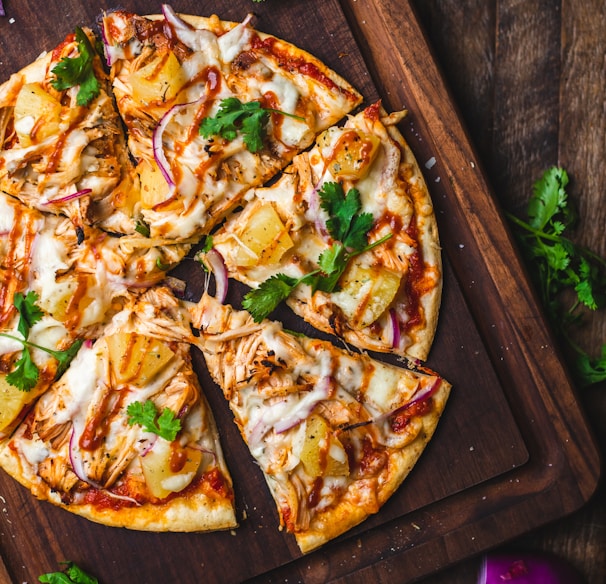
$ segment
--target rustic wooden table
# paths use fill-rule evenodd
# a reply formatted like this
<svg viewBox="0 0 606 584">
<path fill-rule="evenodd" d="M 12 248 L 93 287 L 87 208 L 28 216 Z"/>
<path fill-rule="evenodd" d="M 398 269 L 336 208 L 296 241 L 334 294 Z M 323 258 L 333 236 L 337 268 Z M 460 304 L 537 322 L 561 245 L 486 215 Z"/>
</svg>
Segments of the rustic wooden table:
<svg viewBox="0 0 606 584">
<path fill-rule="evenodd" d="M 328 58 L 340 51 L 337 64 L 372 93 L 365 71 L 339 44 L 342 24 L 339 5 L 346 11 L 363 50 L 376 34 L 393 55 L 406 39 L 407 23 L 397 21 L 412 3 L 474 147 L 475 156 L 501 208 L 520 214 L 525 208 L 534 181 L 551 165 L 565 166 L 572 180 L 569 190 L 579 210 L 581 227 L 575 239 L 606 256 L 606 173 L 599 171 L 606 154 L 606 21 L 601 0 L 338 0 L 267 1 L 258 5 L 249 0 L 174 0 L 175 9 L 205 13 L 211 9 L 236 19 L 251 7 L 261 12 L 263 27 L 274 27 L 289 39 L 304 42 Z M 475 584 L 481 558 L 458 561 L 510 533 L 525 533 L 527 523 L 542 525 L 547 510 L 552 518 L 584 499 L 597 473 L 594 456 L 569 461 L 590 441 L 581 429 L 576 401 L 569 398 L 566 380 L 561 380 L 559 361 L 553 353 L 534 359 L 534 335 L 544 335 L 536 310 L 527 310 L 530 321 L 519 325 L 514 316 L 506 323 L 517 345 L 508 353 L 521 352 L 527 370 L 504 375 L 512 365 L 497 367 L 502 386 L 514 385 L 507 397 L 516 397 L 521 391 L 511 380 L 532 378 L 540 391 L 510 406 L 514 413 L 542 414 L 542 425 L 519 415 L 524 441 L 539 431 L 546 441 L 529 441 L 530 463 L 520 460 L 517 476 L 523 479 L 515 494 L 499 475 L 493 482 L 478 461 L 472 486 L 462 482 L 458 494 L 447 478 L 431 475 L 432 487 L 404 490 L 397 504 L 420 503 L 410 523 L 394 505 L 359 530 L 356 537 L 285 566 L 272 581 L 299 581 L 320 582 L 337 577 L 362 582 L 410 582 L 409 569 L 425 574 L 441 569 L 421 584 Z M 33 500 L 4 477 L 0 477 L 4 502 L 0 522 L 0 545 L 8 571 L 0 564 L 0 583 L 9 582 L 9 574 L 39 573 L 63 558 L 83 559 L 87 567 L 115 577 L 102 582 L 124 581 L 134 553 L 148 561 L 148 574 L 157 566 L 156 550 L 195 549 L 200 562 L 223 542 L 235 545 L 232 534 L 159 538 L 143 534 L 114 532 L 83 522 Z M 76 0 L 48 0 L 38 14 L 38 1 L 4 1 L 9 17 L 0 22 L 0 71 L 2 79 L 78 23 L 93 22 L 100 10 L 120 3 L 137 10 L 159 10 L 159 2 L 143 0 L 80 2 Z M 500 549 L 548 550 L 570 560 L 583 574 L 588 584 L 606 582 L 606 500 L 603 480 L 594 497 L 571 515 L 518 538 Z M 433 66 L 422 44 L 411 39 L 384 77 L 373 78 L 379 92 L 389 99 L 403 85 L 416 106 L 416 120 L 447 163 L 467 147 L 456 125 L 437 128 L 447 134 L 447 149 L 436 141 L 444 137 L 426 123 L 434 111 L 445 112 L 453 123 L 446 99 L 427 100 L 433 93 L 419 63 Z M 439 200 L 448 211 L 464 200 L 473 217 L 452 216 L 453 229 L 445 229 L 445 239 L 467 235 L 470 226 L 482 230 L 481 217 L 496 215 L 483 193 L 462 188 L 483 186 L 469 157 L 464 168 L 454 168 L 440 187 L 450 196 Z M 260 538 L 249 520 L 237 536 L 248 543 L 230 558 L 249 578 L 260 573 L 259 583 L 274 564 L 264 557 L 274 550 L 277 564 L 296 558 L 280 533 L 267 529 Z M 486 288 L 493 293 L 492 309 L 509 308 L 508 290 L 517 288 L 506 268 L 515 264 L 506 240 L 499 238 L 499 245 L 472 255 L 471 244 L 464 259 L 448 258 L 459 276 L 471 256 L 490 263 L 502 248 L 508 255 L 495 257 L 505 268 L 482 274 Z M 469 321 L 455 281 L 451 277 L 447 302 L 459 301 L 465 314 L 447 316 L 437 353 L 458 377 L 460 354 L 451 341 L 460 330 L 450 325 Z M 606 384 L 578 392 L 602 452 L 606 452 Z M 467 406 L 470 389 L 460 382 L 440 444 L 447 446 L 459 430 L 457 414 L 481 411 L 483 425 L 493 409 Z M 595 314 L 576 340 L 594 353 L 606 338 L 606 313 Z M 533 455 L 538 446 L 541 456 L 558 448 L 558 468 L 552 472 L 539 468 Z M 162 560 L 158 573 L 140 581 L 172 581 L 180 566 L 174 558 L 170 567 Z M 418 469 L 411 481 L 424 479 L 450 450 L 436 449 L 428 467 Z M 549 423 L 568 413 L 559 442 Z M 475 491 L 496 496 L 492 502 L 476 504 Z M 545 493 L 544 485 L 533 478 L 562 479 Z M 426 501 L 414 501 L 423 495 L 437 500 L 425 514 Z M 501 524 L 510 505 L 515 523 Z M 369 62 L 390 56 L 370 51 Z M 482 335 L 488 349 L 500 342 Z M 387 519 L 395 518 L 395 529 L 382 528 Z M 500 224 L 490 225 L 490 233 L 501 235 Z M 473 464 L 480 454 L 479 450 L 465 459 Z M 74 541 L 72 528 L 78 528 L 79 541 Z M 558 389 L 549 384 L 560 376 Z M 426 519 L 425 531 L 415 526 Z M 319 31 L 307 25 L 325 24 Z M 242 477 L 247 487 L 253 478 Z M 500 281 L 501 290 L 489 286 Z M 477 533 L 484 543 L 473 541 Z"/>
<path fill-rule="evenodd" d="M 606 173 L 603 167 L 606 150 L 606 18 L 603 0 L 412 0 L 414 5 L 481 161 L 497 198 L 505 209 L 523 213 L 533 181 L 549 166 L 560 165 L 567 169 L 571 178 L 570 190 L 580 214 L 580 227 L 574 238 L 602 255 L 606 255 Z M 568 559 L 581 571 L 588 584 L 600 584 L 606 581 L 606 490 L 603 481 L 591 501 L 576 513 L 512 542 L 506 549 L 547 550 Z M 606 452 L 606 383 L 580 391 L 580 398 L 599 442 L 602 453 Z M 459 584 L 475 582 L 480 559 L 472 559 L 424 580 L 423 584 Z M 577 338 L 586 349 L 597 351 L 606 340 L 606 312 L 594 314 Z"/>
</svg>

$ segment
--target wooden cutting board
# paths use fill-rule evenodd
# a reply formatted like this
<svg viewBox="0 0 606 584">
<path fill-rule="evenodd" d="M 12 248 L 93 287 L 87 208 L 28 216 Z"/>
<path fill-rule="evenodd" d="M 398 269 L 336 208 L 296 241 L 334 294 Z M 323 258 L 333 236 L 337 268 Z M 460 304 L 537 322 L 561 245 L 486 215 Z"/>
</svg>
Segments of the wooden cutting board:
<svg viewBox="0 0 606 584">
<path fill-rule="evenodd" d="M 235 485 L 239 528 L 231 532 L 207 534 L 153 534 L 103 527 L 33 499 L 29 493 L 4 474 L 0 474 L 0 552 L 5 566 L 0 565 L 0 582 L 36 582 L 39 574 L 60 568 L 58 563 L 69 558 L 96 575 L 102 584 L 117 583 L 284 581 L 324 582 L 410 581 L 578 509 L 592 494 L 600 474 L 597 452 L 504 224 L 415 17 L 407 0 L 339 0 L 191 1 L 173 1 L 175 10 L 239 21 L 254 10 L 257 28 L 291 41 L 319 57 L 359 88 L 368 104 L 380 97 L 388 110 L 407 108 L 410 113 L 401 126 L 426 175 L 438 217 L 445 264 L 444 294 L 437 336 L 428 364 L 453 383 L 453 393 L 435 436 L 407 481 L 382 510 L 353 531 L 309 556 L 302 557 L 291 537 L 277 530 L 278 518 L 263 478 L 244 446 L 223 398 L 207 376 L 199 354 L 195 362 L 221 429 L 222 440 Z M 112 2 L 5 0 L 6 18 L 0 18 L 0 83 L 43 51 L 52 48 L 76 26 L 93 26 L 101 12 L 116 5 Z M 125 0 L 119 6 L 139 13 L 158 13 L 161 3 Z M 198 275 L 182 268 L 195 294 Z"/>
</svg>

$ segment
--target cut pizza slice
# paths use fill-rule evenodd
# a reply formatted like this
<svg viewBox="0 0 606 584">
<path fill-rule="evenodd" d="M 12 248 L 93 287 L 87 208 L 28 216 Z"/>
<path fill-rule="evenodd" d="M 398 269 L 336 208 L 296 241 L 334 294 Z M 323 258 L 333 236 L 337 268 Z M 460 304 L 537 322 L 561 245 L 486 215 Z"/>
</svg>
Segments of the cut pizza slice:
<svg viewBox="0 0 606 584">
<path fill-rule="evenodd" d="M 418 164 L 396 125 L 404 114 L 400 112 L 387 116 L 378 102 L 347 120 L 343 127 L 332 127 L 320 135 L 312 149 L 299 155 L 279 180 L 270 186 L 253 189 L 245 195 L 243 209 L 230 217 L 212 237 L 213 250 L 223 258 L 229 276 L 254 288 L 243 303 L 258 321 L 268 315 L 279 301 L 286 299 L 292 310 L 320 330 L 338 335 L 357 347 L 426 360 L 435 334 L 442 289 L 442 271 L 438 232 L 432 202 Z"/>
<path fill-rule="evenodd" d="M 201 531 L 232 528 L 236 526 L 231 479 L 224 461 L 215 424 L 192 367 L 188 340 L 191 335 L 188 314 L 168 289 L 152 288 L 131 301 L 113 320 L 100 337 L 83 345 L 65 373 L 39 400 L 11 437 L 3 442 L 0 452 L 0 465 L 12 476 L 31 490 L 35 496 L 102 524 L 151 531 Z"/>
<path fill-rule="evenodd" d="M 10 434 L 15 422 L 26 412 L 27 408 L 52 382 L 82 338 L 91 337 L 120 308 L 129 290 L 148 287 L 164 279 L 168 268 L 180 261 L 190 246 L 140 247 L 146 239 L 127 236 L 117 239 L 98 229 L 84 225 L 78 234 L 69 219 L 60 215 L 44 214 L 23 204 L 17 199 L 0 192 L 0 436 Z"/>
<path fill-rule="evenodd" d="M 205 234 L 235 206 L 248 188 L 265 182 L 290 162 L 295 154 L 310 145 L 317 134 L 335 123 L 361 102 L 361 96 L 351 85 L 317 59 L 291 44 L 253 29 L 249 17 L 239 24 L 220 20 L 217 16 L 205 17 L 178 15 L 167 5 L 163 5 L 163 14 L 145 17 L 122 11 L 108 12 L 102 20 L 103 38 L 118 108 L 127 128 L 129 149 L 136 161 L 141 183 L 141 197 L 137 210 L 152 236 L 177 239 Z"/>
<path fill-rule="evenodd" d="M 350 529 L 378 510 L 393 494 L 411 470 L 432 437 L 450 392 L 451 385 L 436 374 L 405 369 L 374 360 L 366 354 L 354 354 L 337 348 L 331 343 L 285 332 L 280 323 L 266 320 L 256 324 L 247 312 L 234 309 L 205 294 L 191 309 L 193 325 L 201 330 L 197 344 L 204 355 L 209 372 L 224 393 L 248 448 L 263 472 L 275 501 L 282 525 L 293 534 L 302 552 L 309 552 Z"/>
<path fill-rule="evenodd" d="M 35 61 L 13 75 L 0 86 L 0 190 L 43 212 L 68 215 L 78 231 L 85 225 L 105 222 L 108 229 L 120 233 L 134 233 L 135 224 L 126 210 L 138 189 L 137 178 L 128 156 L 122 124 L 114 103 L 109 81 L 95 48 L 96 41 L 90 29 L 78 29 L 52 51 L 44 53 Z"/>
</svg>

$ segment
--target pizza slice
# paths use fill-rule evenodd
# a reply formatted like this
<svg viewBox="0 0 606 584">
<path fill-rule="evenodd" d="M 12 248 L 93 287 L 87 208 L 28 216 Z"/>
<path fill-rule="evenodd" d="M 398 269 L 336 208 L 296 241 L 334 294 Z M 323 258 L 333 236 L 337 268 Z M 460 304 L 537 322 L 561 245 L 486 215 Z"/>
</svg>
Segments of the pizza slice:
<svg viewBox="0 0 606 584">
<path fill-rule="evenodd" d="M 280 179 L 270 186 L 253 189 L 245 195 L 243 209 L 230 217 L 212 237 L 213 250 L 223 258 L 228 275 L 254 288 L 243 302 L 257 320 L 264 318 L 285 298 L 292 310 L 318 329 L 338 335 L 357 347 L 426 360 L 435 334 L 441 295 L 442 273 L 438 232 L 431 199 L 419 167 L 409 147 L 396 127 L 404 113 L 386 114 L 378 102 L 349 118 L 343 127 L 331 127 L 319 136 L 311 150 L 298 155 Z"/>
<path fill-rule="evenodd" d="M 188 339 L 191 335 L 187 313 L 168 289 L 160 287 L 151 289 L 132 299 L 97 339 L 84 343 L 65 374 L 42 396 L 11 437 L 3 442 L 0 451 L 0 465 L 36 496 L 99 523 L 147 531 L 203 531 L 235 527 L 232 484 L 222 453 L 215 424 L 192 367 Z"/>
<path fill-rule="evenodd" d="M 141 183 L 141 199 L 137 208 L 141 221 L 149 227 L 152 236 L 178 239 L 208 232 L 235 206 L 248 188 L 265 182 L 290 162 L 295 154 L 311 144 L 317 133 L 334 124 L 361 102 L 361 96 L 352 86 L 317 59 L 289 43 L 255 30 L 248 17 L 240 24 L 220 20 L 217 16 L 205 17 L 178 15 L 167 5 L 163 5 L 163 14 L 146 17 L 122 11 L 107 12 L 102 21 L 103 38 L 118 108 L 127 128 L 129 149 L 136 161 Z"/>
<path fill-rule="evenodd" d="M 53 382 L 83 338 L 91 337 L 123 305 L 129 289 L 139 289 L 151 286 L 166 277 L 166 270 L 180 261 L 188 250 L 189 246 L 141 247 L 147 239 L 128 236 L 117 238 L 85 224 L 77 234 L 70 219 L 60 215 L 44 214 L 0 192 L 0 436 L 8 435 L 33 401 Z"/>
<path fill-rule="evenodd" d="M 134 233 L 135 225 L 125 210 L 138 188 L 137 178 L 129 159 L 122 125 L 114 103 L 108 78 L 95 47 L 96 41 L 91 30 L 79 28 L 52 51 L 44 53 L 35 61 L 13 75 L 0 86 L 0 190 L 43 212 L 68 215 L 77 230 L 87 225 L 105 222 L 108 229 L 118 233 Z"/>
<path fill-rule="evenodd" d="M 366 354 L 354 354 L 337 348 L 331 343 L 285 332 L 280 323 L 266 320 L 256 324 L 247 312 L 234 309 L 205 294 L 199 303 L 191 307 L 193 325 L 201 330 L 197 344 L 204 355 L 209 372 L 224 393 L 248 448 L 263 472 L 276 504 L 282 526 L 292 533 L 303 552 L 309 552 L 350 529 L 378 510 L 393 494 L 411 470 L 433 435 L 450 391 L 450 383 L 433 373 L 408 370 L 374 360 Z"/>
</svg>

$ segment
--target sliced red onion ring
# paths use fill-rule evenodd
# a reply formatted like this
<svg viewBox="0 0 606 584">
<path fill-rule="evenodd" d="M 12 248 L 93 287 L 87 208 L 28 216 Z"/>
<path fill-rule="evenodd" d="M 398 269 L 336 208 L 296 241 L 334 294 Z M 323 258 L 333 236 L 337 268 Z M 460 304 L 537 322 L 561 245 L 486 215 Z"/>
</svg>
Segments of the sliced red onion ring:
<svg viewBox="0 0 606 584">
<path fill-rule="evenodd" d="M 175 188 L 175 183 L 169 163 L 164 153 L 163 140 L 163 135 L 166 128 L 176 113 L 187 104 L 180 104 L 172 107 L 164 114 L 157 126 L 154 130 L 152 138 L 152 144 L 154 157 L 159 169 L 169 186 L 170 191 Z"/>
<path fill-rule="evenodd" d="M 399 321 L 395 309 L 391 308 L 389 311 L 389 315 L 391 323 L 392 333 L 392 338 L 391 342 L 393 348 L 399 348 L 401 340 L 400 331 Z"/>
<path fill-rule="evenodd" d="M 438 389 L 442 383 L 442 379 L 438 377 L 432 384 L 423 388 L 419 390 L 414 394 L 412 399 L 402 407 L 407 408 L 411 406 L 416 403 L 422 402 L 432 396 Z"/>
<path fill-rule="evenodd" d="M 136 499 L 123 495 L 119 495 L 105 488 L 100 484 L 90 479 L 86 474 L 84 467 L 80 449 L 78 444 L 79 438 L 74 426 L 69 443 L 69 457 L 71 466 L 78 479 L 96 489 L 102 491 L 111 497 L 120 500 L 127 501 L 139 506 L 140 504 Z"/>
<path fill-rule="evenodd" d="M 152 138 L 152 145 L 155 160 L 162 174 L 169 186 L 169 197 L 172 196 L 176 184 L 168 161 L 164 152 L 163 139 L 163 135 L 168 125 L 177 113 L 189 106 L 203 103 L 208 97 L 205 92 L 197 100 L 190 102 L 172 106 L 162 117 L 154 130 Z"/>
<path fill-rule="evenodd" d="M 109 44 L 105 30 L 105 26 L 101 26 L 101 37 L 105 55 L 106 59 L 106 63 L 108 67 L 112 66 L 120 56 L 117 48 Z"/>
<path fill-rule="evenodd" d="M 418 385 L 410 401 L 401 406 L 398 407 L 393 410 L 374 418 L 374 422 L 378 424 L 398 413 L 404 411 L 413 405 L 428 399 L 437 391 L 441 384 L 442 379 L 438 377 L 433 383 L 422 388 Z"/>
<path fill-rule="evenodd" d="M 6 16 L 5 10 L 2 3 L 2 0 L 0 0 L 0 16 Z"/>
<path fill-rule="evenodd" d="M 220 252 L 213 248 L 206 255 L 207 260 L 214 275 L 216 287 L 215 296 L 220 303 L 224 303 L 228 289 L 228 274 L 224 259 L 220 253 Z"/>
<path fill-rule="evenodd" d="M 93 189 L 87 188 L 65 196 L 47 201 L 43 204 L 46 205 L 57 204 L 64 203 L 71 200 L 82 197 L 91 193 Z"/>
<path fill-rule="evenodd" d="M 320 204 L 319 191 L 323 185 L 319 182 L 312 190 L 310 196 L 309 205 L 309 209 L 313 217 L 314 222 L 315 226 L 317 232 L 320 237 L 325 238 L 329 235 L 324 222 L 320 216 Z"/>
<path fill-rule="evenodd" d="M 171 25 L 178 39 L 189 48 L 193 50 L 197 50 L 201 49 L 198 37 L 199 37 L 199 32 L 194 28 L 180 18 L 176 13 L 171 6 L 167 4 L 162 4 L 162 11 L 165 19 L 168 24 Z"/>
<path fill-rule="evenodd" d="M 104 489 L 100 484 L 93 481 L 88 477 L 85 471 L 80 448 L 78 444 L 79 440 L 79 436 L 74 427 L 69 442 L 69 455 L 70 463 L 74 472 L 79 479 L 97 489 Z"/>
<path fill-rule="evenodd" d="M 144 456 L 152 449 L 157 439 L 157 435 L 154 434 L 151 439 L 146 439 L 144 442 L 143 447 L 139 455 L 143 457 Z"/>
</svg>

